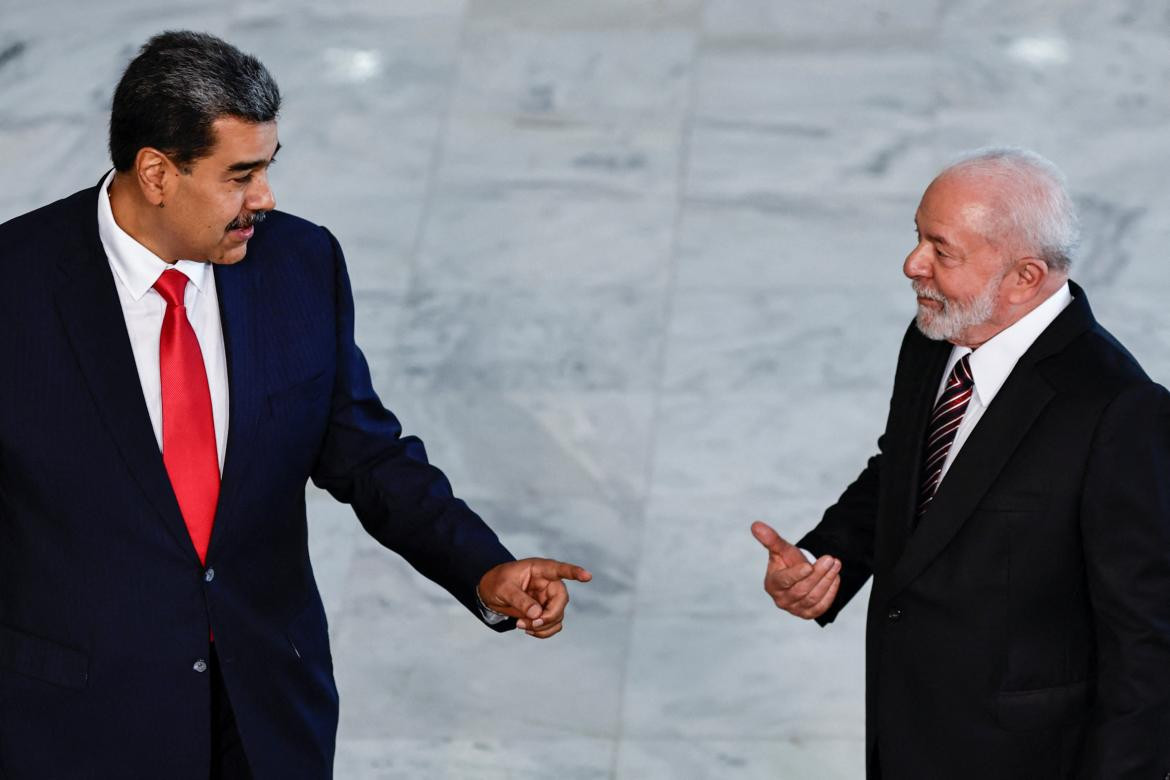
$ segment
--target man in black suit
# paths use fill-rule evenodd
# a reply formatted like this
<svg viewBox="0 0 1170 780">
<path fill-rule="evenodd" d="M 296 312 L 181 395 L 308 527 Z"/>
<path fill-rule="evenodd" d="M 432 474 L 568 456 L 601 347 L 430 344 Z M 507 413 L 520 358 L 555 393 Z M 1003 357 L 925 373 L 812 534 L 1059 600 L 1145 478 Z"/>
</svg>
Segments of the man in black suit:
<svg viewBox="0 0 1170 780">
<path fill-rule="evenodd" d="M 903 267 L 917 295 L 918 311 L 901 347 L 886 427 L 876 454 L 815 528 L 794 546 L 762 522 L 751 529 L 770 554 L 764 586 L 779 608 L 825 626 L 873 575 L 867 626 L 867 761 L 870 776 L 896 780 L 975 778 L 1170 778 L 1170 396 L 1093 317 L 1085 293 L 1067 277 L 1078 226 L 1062 175 L 1051 163 L 1024 149 L 987 149 L 970 154 L 941 173 L 925 192 L 915 218 L 919 240 Z"/>
<path fill-rule="evenodd" d="M 0 225 L 0 763 L 3 778 L 165 778 L 171 780 L 331 777 L 338 709 L 325 616 L 309 559 L 304 494 L 309 479 L 352 506 L 366 530 L 499 631 L 517 626 L 541 639 L 559 632 L 568 598 L 563 579 L 589 580 L 582 568 L 547 559 L 515 560 L 486 524 L 453 494 L 449 482 L 375 395 L 365 359 L 353 340 L 353 297 L 339 244 L 324 228 L 275 209 L 267 174 L 277 151 L 278 89 L 262 64 L 213 36 L 178 31 L 155 36 L 131 62 L 115 93 L 110 126 L 111 170 L 98 185 Z M 479 674 L 471 658 L 461 675 Z"/>
</svg>

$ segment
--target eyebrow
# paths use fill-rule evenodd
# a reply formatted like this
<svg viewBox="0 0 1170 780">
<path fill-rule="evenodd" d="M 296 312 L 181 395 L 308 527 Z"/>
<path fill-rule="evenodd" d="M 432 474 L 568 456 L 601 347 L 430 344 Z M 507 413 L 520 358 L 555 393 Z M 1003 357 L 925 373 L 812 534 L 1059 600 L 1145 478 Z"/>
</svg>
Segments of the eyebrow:
<svg viewBox="0 0 1170 780">
<path fill-rule="evenodd" d="M 240 172 L 262 167 L 270 164 L 282 147 L 279 142 L 270 158 L 252 161 L 244 161 L 235 163 L 229 166 L 226 170 L 229 172 Z"/>
<path fill-rule="evenodd" d="M 944 237 L 940 235 L 931 233 L 923 234 L 916 218 L 915 220 L 915 227 L 919 234 L 922 237 L 933 243 L 940 244 L 949 247 L 953 245 Z"/>
</svg>

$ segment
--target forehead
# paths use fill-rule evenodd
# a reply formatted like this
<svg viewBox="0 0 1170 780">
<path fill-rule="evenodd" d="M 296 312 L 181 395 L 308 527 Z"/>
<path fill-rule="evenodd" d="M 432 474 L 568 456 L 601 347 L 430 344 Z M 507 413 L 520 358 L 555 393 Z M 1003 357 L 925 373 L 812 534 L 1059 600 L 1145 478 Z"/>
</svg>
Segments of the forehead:
<svg viewBox="0 0 1170 780">
<path fill-rule="evenodd" d="M 993 223 L 998 197 L 994 183 L 975 177 L 952 174 L 944 174 L 933 181 L 924 194 L 916 213 L 916 220 L 921 227 L 926 222 L 936 229 L 948 229 L 984 233 Z"/>
<path fill-rule="evenodd" d="M 269 122 L 252 122 L 234 117 L 229 116 L 216 119 L 211 125 L 215 141 L 210 157 L 229 165 L 235 162 L 267 159 L 272 156 L 278 144 L 277 123 L 273 121 Z"/>
</svg>

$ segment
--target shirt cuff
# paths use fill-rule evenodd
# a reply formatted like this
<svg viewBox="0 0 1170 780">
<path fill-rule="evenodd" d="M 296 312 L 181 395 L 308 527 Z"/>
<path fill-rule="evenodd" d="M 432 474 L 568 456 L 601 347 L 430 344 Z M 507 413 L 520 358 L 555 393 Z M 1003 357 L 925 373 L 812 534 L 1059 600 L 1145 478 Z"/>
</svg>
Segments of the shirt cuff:
<svg viewBox="0 0 1170 780">
<path fill-rule="evenodd" d="M 477 601 L 481 617 L 487 625 L 496 625 L 509 619 L 510 616 L 495 611 L 486 606 L 479 593 L 477 587 L 476 591 Z"/>
</svg>

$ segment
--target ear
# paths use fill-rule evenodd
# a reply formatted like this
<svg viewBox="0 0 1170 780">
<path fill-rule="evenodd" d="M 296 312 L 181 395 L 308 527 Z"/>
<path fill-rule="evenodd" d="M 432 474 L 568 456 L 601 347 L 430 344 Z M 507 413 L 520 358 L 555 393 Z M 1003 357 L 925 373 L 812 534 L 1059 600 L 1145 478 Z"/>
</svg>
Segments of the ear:
<svg viewBox="0 0 1170 780">
<path fill-rule="evenodd" d="M 173 190 L 177 169 L 167 156 L 158 150 L 151 147 L 141 148 L 135 158 L 135 176 L 144 197 L 151 205 L 163 207 Z"/>
<path fill-rule="evenodd" d="M 1007 295 L 1012 303 L 1019 304 L 1028 302 L 1043 290 L 1050 271 L 1047 263 L 1039 258 L 1029 256 L 1018 259 L 1012 271 L 1007 278 L 1010 286 Z"/>
</svg>

